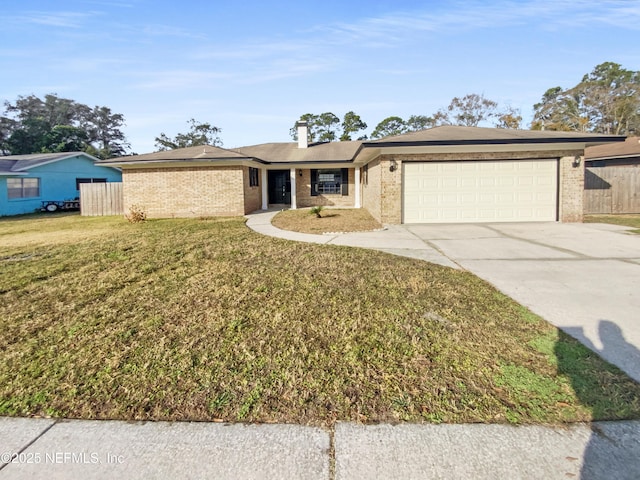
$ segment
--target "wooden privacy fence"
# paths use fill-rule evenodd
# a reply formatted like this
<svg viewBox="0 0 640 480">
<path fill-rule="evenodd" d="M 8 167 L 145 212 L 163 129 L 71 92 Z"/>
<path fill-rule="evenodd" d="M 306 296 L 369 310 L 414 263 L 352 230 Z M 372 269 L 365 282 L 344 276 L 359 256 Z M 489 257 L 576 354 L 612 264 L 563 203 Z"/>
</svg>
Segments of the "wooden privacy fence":
<svg viewBox="0 0 640 480">
<path fill-rule="evenodd" d="M 107 183 L 86 183 L 80 184 L 80 207 L 82 216 L 97 216 L 120 215 L 124 214 L 123 202 L 122 183 L 113 182 Z"/>
<path fill-rule="evenodd" d="M 595 167 L 587 167 L 585 173 L 584 208 L 584 214 L 619 214 L 640 213 L 640 167 L 636 165 L 619 165 L 615 166 Z"/>
</svg>

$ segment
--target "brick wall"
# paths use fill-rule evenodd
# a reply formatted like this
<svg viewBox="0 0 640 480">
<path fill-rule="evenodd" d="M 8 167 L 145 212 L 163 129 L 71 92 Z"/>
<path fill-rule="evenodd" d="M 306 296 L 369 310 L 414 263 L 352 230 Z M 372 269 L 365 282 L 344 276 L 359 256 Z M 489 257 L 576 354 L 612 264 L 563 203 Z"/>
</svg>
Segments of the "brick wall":
<svg viewBox="0 0 640 480">
<path fill-rule="evenodd" d="M 576 167 L 573 166 L 575 155 L 570 155 L 561 157 L 559 163 L 559 220 L 562 222 L 582 222 L 583 218 L 584 208 L 583 204 L 584 198 L 584 184 L 585 172 L 584 159 L 581 155 L 580 165 Z M 579 155 L 583 152 L 580 152 L 576 155 Z"/>
<path fill-rule="evenodd" d="M 371 215 L 378 221 L 381 222 L 381 168 L 379 159 L 376 159 L 367 165 L 365 174 L 365 168 L 363 167 L 361 174 L 362 207 L 368 210 Z"/>
<path fill-rule="evenodd" d="M 236 216 L 245 214 L 245 202 L 243 192 L 243 184 L 245 180 L 244 166 L 232 167 L 194 167 L 135 169 L 123 169 L 123 196 L 125 212 L 133 205 L 138 205 L 145 210 L 149 218 L 191 217 L 208 216 Z M 246 174 L 248 181 L 248 170 Z"/>
<path fill-rule="evenodd" d="M 299 175 L 300 169 L 296 169 L 296 177 L 297 207 L 303 208 L 321 205 L 326 206 L 351 207 L 355 206 L 355 170 L 352 168 L 348 168 L 348 195 L 342 195 L 338 194 L 332 195 L 323 195 L 311 196 L 311 169 L 302 169 L 302 176 Z"/>
<path fill-rule="evenodd" d="M 557 150 L 552 151 L 494 152 L 448 153 L 428 154 L 404 154 L 382 155 L 369 165 L 370 184 L 371 180 L 372 165 L 376 162 L 374 178 L 378 174 L 380 178 L 380 212 L 378 216 L 376 202 L 367 195 L 373 196 L 376 187 L 371 188 L 370 194 L 364 193 L 363 198 L 364 205 L 380 223 L 397 224 L 402 223 L 402 161 L 442 161 L 465 160 L 494 160 L 552 158 L 560 158 L 559 165 L 559 220 L 565 222 L 582 222 L 584 177 L 584 166 L 582 161 L 579 168 L 573 168 L 572 163 L 575 155 L 583 155 L 583 150 Z M 394 160 L 398 166 L 393 173 L 389 168 Z"/>
<path fill-rule="evenodd" d="M 262 185 L 262 180 L 261 171 L 258 172 L 259 186 L 255 187 L 250 187 L 250 182 L 249 167 L 243 167 L 244 187 L 244 212 L 245 214 L 253 212 L 261 208 L 262 204 L 262 189 L 267 187 Z"/>
<path fill-rule="evenodd" d="M 393 155 L 384 155 L 380 157 L 381 177 L 381 213 L 380 222 L 384 224 L 398 224 L 402 223 L 402 160 Z M 390 171 L 392 166 L 394 171 Z"/>
</svg>

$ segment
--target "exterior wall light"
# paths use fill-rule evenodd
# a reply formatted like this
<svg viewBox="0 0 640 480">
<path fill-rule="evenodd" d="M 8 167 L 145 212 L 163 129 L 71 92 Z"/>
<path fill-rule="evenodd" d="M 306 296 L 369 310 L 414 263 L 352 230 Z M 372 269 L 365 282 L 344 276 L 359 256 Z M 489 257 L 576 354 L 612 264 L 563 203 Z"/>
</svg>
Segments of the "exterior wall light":
<svg viewBox="0 0 640 480">
<path fill-rule="evenodd" d="M 398 166 L 397 162 L 395 160 L 391 160 L 389 170 L 391 172 L 393 172 L 397 170 Z"/>
<path fill-rule="evenodd" d="M 581 163 L 581 157 L 580 155 L 576 155 L 574 158 L 573 163 L 572 161 L 572 166 L 575 168 L 579 167 Z"/>
</svg>

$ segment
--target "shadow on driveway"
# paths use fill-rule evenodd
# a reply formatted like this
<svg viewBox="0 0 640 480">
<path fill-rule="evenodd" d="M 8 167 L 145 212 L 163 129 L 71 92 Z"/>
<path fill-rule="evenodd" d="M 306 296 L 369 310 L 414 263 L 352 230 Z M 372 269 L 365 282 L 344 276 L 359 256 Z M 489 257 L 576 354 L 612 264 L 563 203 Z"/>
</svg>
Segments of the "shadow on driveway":
<svg viewBox="0 0 640 480">
<path fill-rule="evenodd" d="M 609 373 L 619 369 L 613 365 L 598 378 L 594 378 L 592 370 L 581 368 L 595 352 L 605 358 L 611 349 L 622 350 L 636 362 L 640 362 L 640 351 L 626 341 L 619 326 L 611 321 L 603 319 L 599 321 L 598 332 L 603 348 L 598 350 L 585 334 L 582 327 L 566 327 L 559 334 L 559 338 L 555 346 L 555 352 L 558 363 L 558 372 L 569 377 L 576 395 L 584 405 L 591 409 L 594 417 L 607 419 L 611 414 L 607 400 L 613 396 L 621 396 L 619 386 Z M 623 422 L 605 422 L 591 423 L 591 435 L 583 456 L 580 478 L 584 480 L 592 480 L 608 478 L 625 479 L 640 479 L 640 430 L 635 423 Z M 578 340 L 591 350 L 585 350 L 575 343 L 571 337 Z M 628 402 L 638 402 L 639 398 L 629 398 Z M 629 378 L 628 382 L 635 382 Z"/>
</svg>

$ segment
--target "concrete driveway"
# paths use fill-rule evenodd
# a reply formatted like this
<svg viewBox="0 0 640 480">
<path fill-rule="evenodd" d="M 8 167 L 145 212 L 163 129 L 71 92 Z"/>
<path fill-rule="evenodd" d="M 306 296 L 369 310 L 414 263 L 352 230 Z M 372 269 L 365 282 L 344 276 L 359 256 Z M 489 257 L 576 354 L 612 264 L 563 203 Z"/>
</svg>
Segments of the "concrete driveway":
<svg viewBox="0 0 640 480">
<path fill-rule="evenodd" d="M 453 262 L 491 283 L 503 292 L 579 340 L 625 371 L 636 380 L 640 382 L 640 235 L 628 233 L 629 228 L 602 224 L 522 223 L 516 224 L 499 224 L 449 225 L 408 225 L 404 228 Z"/>
</svg>

